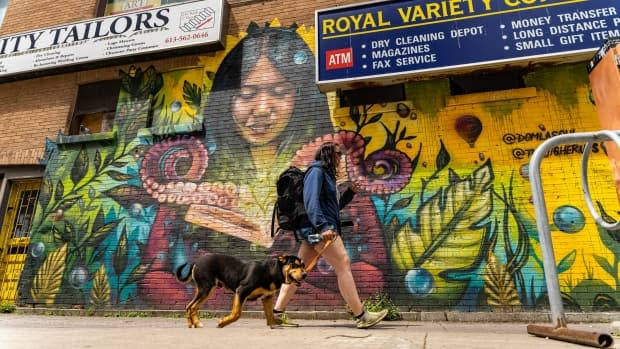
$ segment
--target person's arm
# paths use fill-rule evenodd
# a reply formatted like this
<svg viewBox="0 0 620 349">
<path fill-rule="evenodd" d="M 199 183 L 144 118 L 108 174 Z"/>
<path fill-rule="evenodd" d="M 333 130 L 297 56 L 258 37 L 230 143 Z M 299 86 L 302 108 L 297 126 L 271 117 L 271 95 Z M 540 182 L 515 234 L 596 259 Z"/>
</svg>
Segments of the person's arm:
<svg viewBox="0 0 620 349">
<path fill-rule="evenodd" d="M 354 197 L 355 193 L 351 188 L 347 188 L 345 192 L 341 194 L 339 202 L 339 209 L 342 210 L 347 204 L 351 202 Z"/>
<path fill-rule="evenodd" d="M 353 182 L 347 189 L 344 193 L 341 194 L 339 202 L 339 209 L 341 210 L 352 201 L 356 193 L 359 188 L 359 183 L 357 182 Z"/>
<path fill-rule="evenodd" d="M 315 229 L 322 233 L 328 230 L 334 230 L 335 228 L 327 220 L 322 210 L 320 200 L 324 177 L 323 171 L 318 168 L 314 167 L 309 169 L 304 178 L 304 185 L 303 196 L 305 209 L 310 222 Z"/>
</svg>

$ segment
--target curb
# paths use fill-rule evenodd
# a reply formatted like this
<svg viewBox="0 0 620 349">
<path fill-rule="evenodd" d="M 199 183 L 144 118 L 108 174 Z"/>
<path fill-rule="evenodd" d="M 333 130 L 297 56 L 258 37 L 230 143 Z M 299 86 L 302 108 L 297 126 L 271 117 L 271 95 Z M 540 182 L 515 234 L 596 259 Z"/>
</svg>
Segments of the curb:
<svg viewBox="0 0 620 349">
<path fill-rule="evenodd" d="M 533 322 L 540 323 L 551 322 L 551 314 L 546 312 L 458 312 L 454 311 L 440 312 L 400 312 L 401 320 L 406 321 L 442 322 L 494 322 L 529 323 Z M 135 309 L 113 310 L 97 310 L 77 309 L 17 307 L 15 313 L 22 314 L 58 316 L 89 316 L 112 317 L 157 317 L 184 318 L 184 310 L 153 310 Z M 604 312 L 599 313 L 564 313 L 568 323 L 611 323 L 620 321 L 620 312 Z M 344 311 L 287 311 L 288 315 L 293 319 L 316 320 L 346 320 L 351 319 L 351 315 Z M 228 311 L 221 310 L 211 311 L 204 310 L 200 312 L 203 317 L 220 317 L 228 314 Z M 249 318 L 264 318 L 263 311 L 248 310 L 243 312 L 243 316 Z"/>
</svg>

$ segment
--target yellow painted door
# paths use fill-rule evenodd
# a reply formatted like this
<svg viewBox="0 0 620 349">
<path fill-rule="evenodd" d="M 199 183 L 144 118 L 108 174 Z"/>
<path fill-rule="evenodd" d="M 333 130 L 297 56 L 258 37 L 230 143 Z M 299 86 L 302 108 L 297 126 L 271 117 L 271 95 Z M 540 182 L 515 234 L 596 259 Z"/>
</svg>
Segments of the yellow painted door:
<svg viewBox="0 0 620 349">
<path fill-rule="evenodd" d="M 7 208 L 0 233 L 0 302 L 14 302 L 17 294 L 17 286 L 21 272 L 23 268 L 30 239 L 30 231 L 35 211 L 41 179 L 30 179 L 24 180 L 11 181 L 11 186 Z"/>
</svg>

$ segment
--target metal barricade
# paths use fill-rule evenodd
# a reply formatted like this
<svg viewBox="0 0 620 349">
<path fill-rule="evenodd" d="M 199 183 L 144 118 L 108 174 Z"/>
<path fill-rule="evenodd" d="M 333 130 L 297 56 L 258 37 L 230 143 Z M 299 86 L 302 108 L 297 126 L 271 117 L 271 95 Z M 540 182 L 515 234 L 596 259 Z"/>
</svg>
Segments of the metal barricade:
<svg viewBox="0 0 620 349">
<path fill-rule="evenodd" d="M 559 145 L 565 144 L 586 143 L 584 150 L 581 167 L 582 173 L 582 187 L 588 208 L 597 223 L 606 229 L 613 230 L 620 229 L 620 221 L 613 224 L 604 221 L 594 207 L 590 193 L 588 179 L 588 162 L 593 142 L 612 141 L 620 148 L 620 140 L 619 131 L 604 131 L 566 134 L 553 137 L 542 143 L 534 152 L 529 165 L 529 176 L 536 215 L 536 223 L 540 238 L 540 242 L 543 258 L 544 272 L 548 295 L 553 326 L 528 325 L 527 330 L 529 334 L 596 347 L 607 348 L 613 346 L 613 339 L 611 335 L 604 333 L 568 329 L 565 316 L 550 231 L 550 225 L 548 220 L 547 211 L 542 183 L 540 166 L 543 159 L 549 150 Z"/>
</svg>

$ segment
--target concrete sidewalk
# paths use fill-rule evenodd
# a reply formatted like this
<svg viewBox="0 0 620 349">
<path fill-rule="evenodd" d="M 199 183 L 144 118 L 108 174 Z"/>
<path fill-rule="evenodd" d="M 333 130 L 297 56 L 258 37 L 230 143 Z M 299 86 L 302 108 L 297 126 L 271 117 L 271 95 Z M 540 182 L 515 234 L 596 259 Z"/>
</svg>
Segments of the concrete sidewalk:
<svg viewBox="0 0 620 349">
<path fill-rule="evenodd" d="M 540 348 L 551 349 L 584 347 L 575 344 L 537 337 L 527 334 L 525 323 L 492 323 L 478 322 L 472 323 L 437 321 L 391 321 L 383 322 L 370 330 L 358 330 L 350 320 L 299 320 L 300 328 L 288 328 L 268 329 L 263 319 L 243 318 L 223 329 L 216 328 L 217 319 L 203 319 L 204 329 L 187 329 L 185 319 L 175 318 L 149 317 L 140 318 L 114 317 L 51 316 L 23 314 L 0 314 L 0 348 L 15 349 L 140 348 L 199 348 L 203 349 L 272 348 L 309 349 L 325 348 L 336 349 L 374 348 L 397 349 L 422 348 L 426 349 L 445 348 Z M 571 329 L 611 333 L 611 323 L 582 323 L 567 325 Z"/>
</svg>

